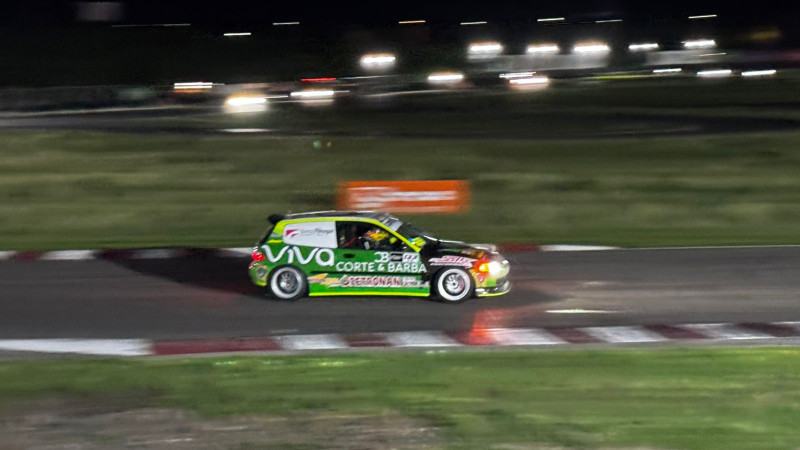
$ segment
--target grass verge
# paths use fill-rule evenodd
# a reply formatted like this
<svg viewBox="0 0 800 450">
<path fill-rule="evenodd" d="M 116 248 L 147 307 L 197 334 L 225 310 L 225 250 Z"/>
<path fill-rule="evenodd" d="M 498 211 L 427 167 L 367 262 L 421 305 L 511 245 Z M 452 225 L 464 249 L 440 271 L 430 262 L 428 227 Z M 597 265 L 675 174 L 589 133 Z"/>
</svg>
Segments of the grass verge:
<svg viewBox="0 0 800 450">
<path fill-rule="evenodd" d="M 56 397 L 98 399 L 113 405 L 116 398 L 129 400 L 135 394 L 140 406 L 190 408 L 205 416 L 262 415 L 290 417 L 308 412 L 338 414 L 398 414 L 422 420 L 439 428 L 451 446 L 459 448 L 481 448 L 528 443 L 574 447 L 620 447 L 762 449 L 796 448 L 800 443 L 795 427 L 800 419 L 800 350 L 793 348 L 605 350 L 597 351 L 375 353 L 371 354 L 282 357 L 235 357 L 222 359 L 16 362 L 0 364 L 0 409 L 16 408 L 27 402 Z"/>
<path fill-rule="evenodd" d="M 800 133 L 749 134 L 699 137 L 556 141 L 345 138 L 320 138 L 325 145 L 315 149 L 314 138 L 143 136 L 65 132 L 19 133 L 0 135 L 0 249 L 44 249 L 180 245 L 205 246 L 249 245 L 262 233 L 269 213 L 333 208 L 337 181 L 397 179 L 466 179 L 472 182 L 473 206 L 466 214 L 411 217 L 418 224 L 443 237 L 476 241 L 532 241 L 542 243 L 587 243 L 633 246 L 797 243 L 800 218 Z"/>
</svg>

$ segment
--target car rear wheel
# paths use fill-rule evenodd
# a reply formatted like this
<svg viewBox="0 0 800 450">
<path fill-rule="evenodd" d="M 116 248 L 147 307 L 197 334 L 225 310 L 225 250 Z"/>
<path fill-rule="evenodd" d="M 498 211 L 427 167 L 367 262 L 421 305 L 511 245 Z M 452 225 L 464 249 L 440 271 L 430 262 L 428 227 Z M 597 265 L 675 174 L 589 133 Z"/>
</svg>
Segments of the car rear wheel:
<svg viewBox="0 0 800 450">
<path fill-rule="evenodd" d="M 471 297 L 473 289 L 473 283 L 471 275 L 462 268 L 448 268 L 443 270 L 437 275 L 434 283 L 436 295 L 442 300 L 449 303 L 460 303 Z"/>
<path fill-rule="evenodd" d="M 269 283 L 269 291 L 277 298 L 283 300 L 296 300 L 304 296 L 306 292 L 307 284 L 305 275 L 297 268 L 289 266 L 285 266 L 277 269 L 272 273 Z"/>
</svg>

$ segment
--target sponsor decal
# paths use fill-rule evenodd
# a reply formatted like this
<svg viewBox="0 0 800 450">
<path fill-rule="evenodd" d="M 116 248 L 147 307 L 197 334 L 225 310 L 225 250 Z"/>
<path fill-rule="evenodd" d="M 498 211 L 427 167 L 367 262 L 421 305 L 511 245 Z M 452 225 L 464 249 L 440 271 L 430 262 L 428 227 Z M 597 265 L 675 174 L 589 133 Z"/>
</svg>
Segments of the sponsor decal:
<svg viewBox="0 0 800 450">
<path fill-rule="evenodd" d="M 262 246 L 267 261 L 272 264 L 279 263 L 291 264 L 296 262 L 302 265 L 313 263 L 321 267 L 333 267 L 336 272 L 375 273 L 423 273 L 427 272 L 425 265 L 420 262 L 419 254 L 413 253 L 398 254 L 400 260 L 392 261 L 392 255 L 388 252 L 376 252 L 376 260 L 371 262 L 349 261 L 335 261 L 335 255 L 333 250 L 326 248 L 313 248 L 309 250 L 303 250 L 299 247 L 293 246 L 287 246 L 273 250 L 269 245 Z"/>
<path fill-rule="evenodd" d="M 314 248 L 305 256 L 299 247 L 291 246 L 287 246 L 283 247 L 275 254 L 269 246 L 264 245 L 263 247 L 267 260 L 272 263 L 282 262 L 286 258 L 286 263 L 291 264 L 296 260 L 302 264 L 308 264 L 313 260 L 318 265 L 324 267 L 329 267 L 334 265 L 335 258 L 334 253 L 331 249 L 323 248 Z"/>
<path fill-rule="evenodd" d="M 285 236 L 290 238 L 294 238 L 298 236 L 327 236 L 332 234 L 333 230 L 318 228 L 307 229 L 289 228 L 287 227 L 285 230 Z"/>
<path fill-rule="evenodd" d="M 422 273 L 426 272 L 425 266 L 420 263 L 389 262 L 385 263 L 373 262 L 340 261 L 335 263 L 335 270 L 338 272 L 364 272 L 368 273 L 372 272 L 387 273 Z"/>
<path fill-rule="evenodd" d="M 320 274 L 312 276 L 307 279 L 309 284 L 319 284 L 325 286 L 338 286 L 339 284 L 340 278 L 334 277 L 329 277 L 327 273 L 322 273 L 324 274 Z"/>
<path fill-rule="evenodd" d="M 398 253 L 395 253 L 391 254 L 391 261 L 396 262 L 401 262 L 403 259 L 403 254 Z"/>
<path fill-rule="evenodd" d="M 343 275 L 339 282 L 339 286 L 344 287 L 392 288 L 411 288 L 427 286 L 427 282 L 423 282 L 416 277 L 406 276 L 392 276 L 370 275 L 360 276 Z"/>
<path fill-rule="evenodd" d="M 335 224 L 332 222 L 310 222 L 304 223 L 287 224 L 283 232 L 283 240 L 285 244 L 313 247 L 334 248 L 337 246 L 335 232 Z"/>
<path fill-rule="evenodd" d="M 418 253 L 403 253 L 402 256 L 402 262 L 405 263 L 419 263 L 420 261 L 420 257 Z"/>
<path fill-rule="evenodd" d="M 452 255 L 446 255 L 436 258 L 431 258 L 428 263 L 432 266 L 460 266 L 466 268 L 471 268 L 475 262 L 475 259 Z"/>
<path fill-rule="evenodd" d="M 308 284 L 316 284 L 328 287 L 341 287 L 345 288 L 352 287 L 381 288 L 410 288 L 425 287 L 429 284 L 411 276 L 360 275 L 345 275 L 340 278 L 336 277 L 332 277 L 325 273 L 312 276 L 308 278 Z"/>
</svg>

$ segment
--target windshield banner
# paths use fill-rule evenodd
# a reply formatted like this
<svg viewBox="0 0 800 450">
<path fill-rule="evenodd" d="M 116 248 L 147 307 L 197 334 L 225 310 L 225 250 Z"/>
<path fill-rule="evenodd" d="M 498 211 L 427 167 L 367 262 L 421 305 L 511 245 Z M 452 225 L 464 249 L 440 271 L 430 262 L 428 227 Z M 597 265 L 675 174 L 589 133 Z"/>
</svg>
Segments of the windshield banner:
<svg viewBox="0 0 800 450">
<path fill-rule="evenodd" d="M 337 208 L 343 210 L 377 210 L 398 213 L 457 213 L 466 211 L 469 206 L 470 195 L 469 182 L 465 180 L 433 180 L 431 181 L 359 181 L 343 182 L 339 184 L 337 198 Z"/>
</svg>

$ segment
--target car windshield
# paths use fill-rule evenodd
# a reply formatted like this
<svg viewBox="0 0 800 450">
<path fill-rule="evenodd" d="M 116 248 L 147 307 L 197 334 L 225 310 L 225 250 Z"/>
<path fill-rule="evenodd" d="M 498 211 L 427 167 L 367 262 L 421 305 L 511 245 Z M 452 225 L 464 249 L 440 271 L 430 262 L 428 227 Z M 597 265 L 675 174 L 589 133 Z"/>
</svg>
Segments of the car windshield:
<svg viewBox="0 0 800 450">
<path fill-rule="evenodd" d="M 403 236 L 408 240 L 423 245 L 437 240 L 436 238 L 426 231 L 419 228 L 414 225 L 391 216 L 387 216 L 380 220 L 384 225 Z"/>
</svg>

